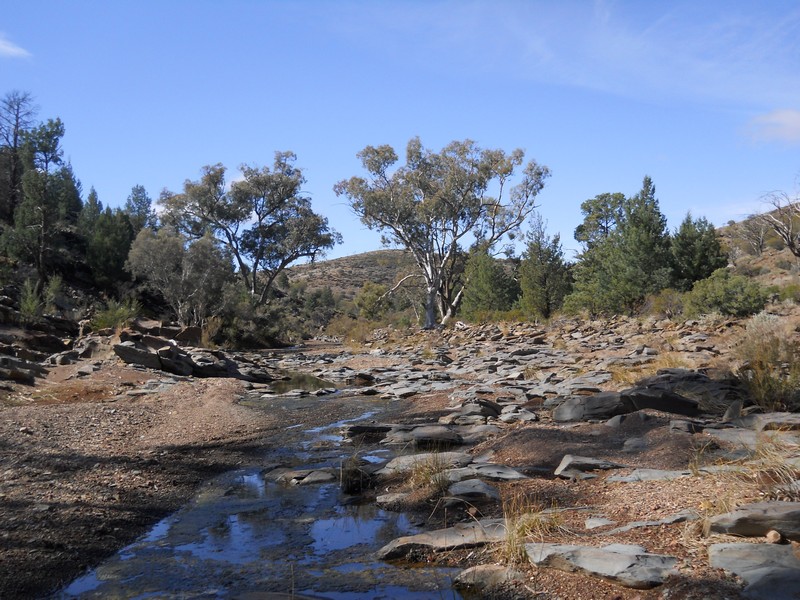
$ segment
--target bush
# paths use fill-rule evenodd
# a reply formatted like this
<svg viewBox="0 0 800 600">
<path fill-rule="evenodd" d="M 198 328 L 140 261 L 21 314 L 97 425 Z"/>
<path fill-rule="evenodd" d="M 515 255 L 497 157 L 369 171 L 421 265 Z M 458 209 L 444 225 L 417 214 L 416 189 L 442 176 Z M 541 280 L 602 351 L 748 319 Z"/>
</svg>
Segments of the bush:
<svg viewBox="0 0 800 600">
<path fill-rule="evenodd" d="M 672 288 L 667 288 L 646 298 L 642 313 L 670 319 L 683 313 L 684 309 L 684 294 Z"/>
<path fill-rule="evenodd" d="M 43 305 L 36 290 L 36 286 L 31 279 L 26 279 L 22 287 L 20 295 L 20 309 L 21 319 L 23 323 L 32 324 L 39 320 L 43 311 Z"/>
<path fill-rule="evenodd" d="M 767 299 L 767 293 L 759 284 L 743 276 L 733 275 L 726 269 L 719 269 L 708 278 L 695 283 L 691 291 L 686 294 L 684 308 L 687 316 L 695 316 L 715 312 L 725 315 L 741 317 L 751 315 L 763 309 Z"/>
<path fill-rule="evenodd" d="M 762 312 L 749 319 L 742 337 L 736 347 L 735 354 L 741 365 L 737 370 L 736 376 L 746 387 L 755 403 L 766 410 L 795 410 L 800 406 L 800 393 L 800 350 L 795 333 L 786 321 L 776 316 Z"/>
<path fill-rule="evenodd" d="M 97 312 L 92 320 L 92 325 L 93 329 L 104 329 L 109 328 L 117 330 L 122 328 L 127 325 L 129 321 L 136 317 L 141 311 L 141 306 L 135 300 L 129 299 L 121 302 L 111 299 L 107 303 L 105 308 Z"/>
</svg>

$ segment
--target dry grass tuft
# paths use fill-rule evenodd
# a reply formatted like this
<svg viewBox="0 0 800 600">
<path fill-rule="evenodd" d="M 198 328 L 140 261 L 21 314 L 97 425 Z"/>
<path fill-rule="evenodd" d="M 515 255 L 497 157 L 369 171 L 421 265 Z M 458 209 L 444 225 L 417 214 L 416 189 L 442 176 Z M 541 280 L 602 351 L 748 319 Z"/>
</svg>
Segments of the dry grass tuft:
<svg viewBox="0 0 800 600">
<path fill-rule="evenodd" d="M 503 501 L 503 509 L 506 531 L 506 538 L 498 550 L 503 561 L 509 564 L 521 564 L 527 562 L 526 543 L 536 540 L 541 541 L 548 535 L 559 532 L 566 532 L 563 523 L 560 511 L 554 506 L 545 509 L 540 502 L 522 493 L 517 493 Z"/>
</svg>

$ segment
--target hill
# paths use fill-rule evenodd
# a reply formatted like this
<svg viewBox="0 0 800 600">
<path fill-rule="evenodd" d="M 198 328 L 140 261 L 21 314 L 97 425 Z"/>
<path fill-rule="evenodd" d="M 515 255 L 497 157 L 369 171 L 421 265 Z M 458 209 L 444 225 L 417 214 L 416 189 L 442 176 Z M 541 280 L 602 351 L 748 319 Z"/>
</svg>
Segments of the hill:
<svg viewBox="0 0 800 600">
<path fill-rule="evenodd" d="M 389 286 L 396 282 L 399 277 L 412 272 L 416 267 L 411 256 L 407 251 L 398 249 L 384 249 L 328 260 L 294 266 L 286 270 L 291 284 L 306 284 L 309 288 L 330 287 L 334 295 L 339 295 L 351 301 L 366 282 L 376 283 Z"/>
</svg>

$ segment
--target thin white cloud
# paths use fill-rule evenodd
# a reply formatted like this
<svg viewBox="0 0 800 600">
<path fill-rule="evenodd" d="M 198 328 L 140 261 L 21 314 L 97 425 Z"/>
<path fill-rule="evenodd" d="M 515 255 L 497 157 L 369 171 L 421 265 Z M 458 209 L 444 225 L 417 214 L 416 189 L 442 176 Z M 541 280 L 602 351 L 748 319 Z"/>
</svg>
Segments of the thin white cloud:
<svg viewBox="0 0 800 600">
<path fill-rule="evenodd" d="M 749 129 L 750 136 L 756 141 L 769 142 L 800 143 L 800 111 L 789 109 L 779 109 L 756 117 L 751 121 Z"/>
<path fill-rule="evenodd" d="M 467 72 L 479 77 L 528 79 L 544 83 L 584 88 L 639 99 L 651 99 L 669 103 L 676 99 L 761 110 L 788 105 L 800 95 L 800 78 L 796 66 L 800 60 L 800 7 L 776 3 L 767 11 L 760 5 L 731 3 L 727 0 L 678 0 L 672 3 L 648 3 L 635 1 L 597 0 L 593 2 L 531 3 L 504 0 L 492 3 L 451 1 L 403 4 L 401 10 L 385 3 L 349 5 L 346 18 L 327 19 L 354 44 L 378 53 L 395 53 L 420 68 Z"/>
<path fill-rule="evenodd" d="M 4 33 L 0 32 L 0 57 L 7 58 L 26 58 L 31 56 L 31 53 L 9 40 Z"/>
</svg>

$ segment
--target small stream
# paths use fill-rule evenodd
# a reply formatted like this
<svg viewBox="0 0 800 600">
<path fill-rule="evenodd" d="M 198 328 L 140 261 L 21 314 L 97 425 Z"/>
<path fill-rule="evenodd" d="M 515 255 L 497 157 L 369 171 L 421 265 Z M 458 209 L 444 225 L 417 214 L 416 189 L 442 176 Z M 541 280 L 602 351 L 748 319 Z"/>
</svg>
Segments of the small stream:
<svg viewBox="0 0 800 600">
<path fill-rule="evenodd" d="M 279 598 L 375 599 L 379 598 L 442 599 L 462 598 L 451 586 L 458 569 L 396 566 L 374 560 L 374 551 L 397 537 L 421 531 L 405 514 L 386 511 L 342 493 L 337 482 L 295 486 L 278 480 L 277 474 L 286 470 L 267 466 L 262 469 L 244 469 L 230 472 L 206 484 L 187 506 L 156 524 L 150 532 L 65 588 L 57 598 Z M 344 424 L 368 419 L 379 413 L 379 405 L 355 398 L 347 400 L 364 406 L 362 416 L 303 430 L 296 447 L 265 454 L 264 462 L 286 464 L 288 455 L 295 457 L 291 469 L 321 469 L 336 467 L 354 451 L 343 444 L 337 430 Z M 372 463 L 380 463 L 393 457 L 387 449 L 362 446 L 359 453 Z"/>
</svg>

